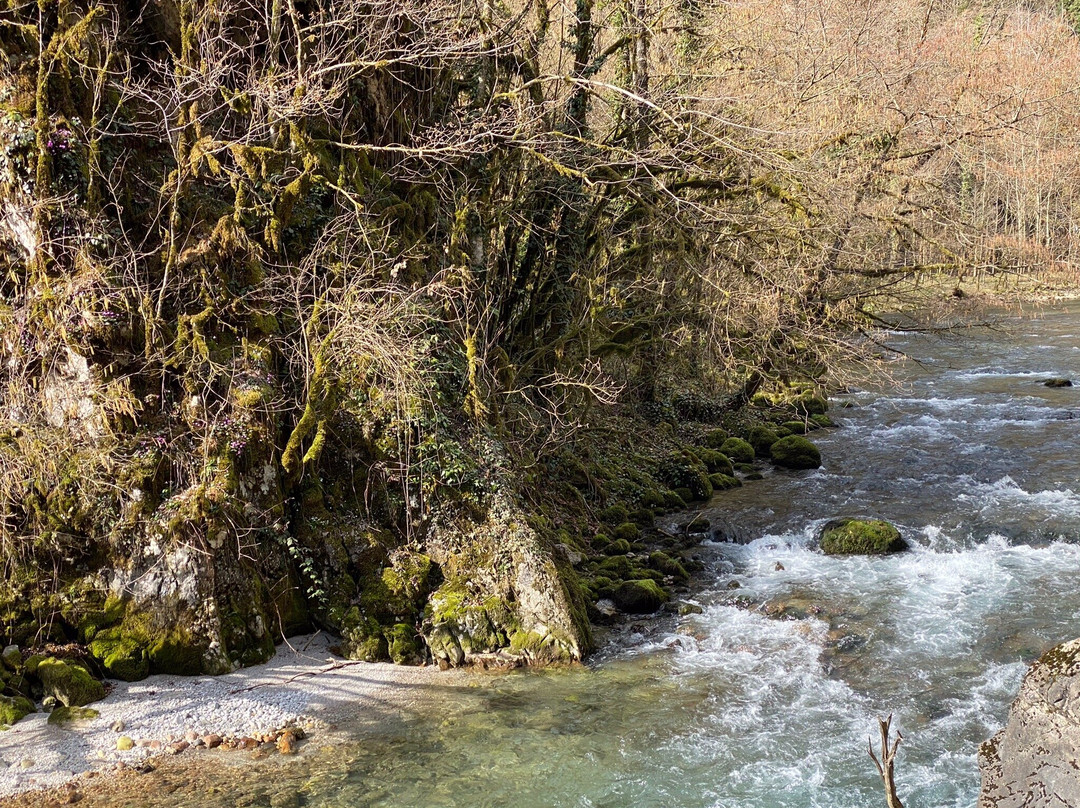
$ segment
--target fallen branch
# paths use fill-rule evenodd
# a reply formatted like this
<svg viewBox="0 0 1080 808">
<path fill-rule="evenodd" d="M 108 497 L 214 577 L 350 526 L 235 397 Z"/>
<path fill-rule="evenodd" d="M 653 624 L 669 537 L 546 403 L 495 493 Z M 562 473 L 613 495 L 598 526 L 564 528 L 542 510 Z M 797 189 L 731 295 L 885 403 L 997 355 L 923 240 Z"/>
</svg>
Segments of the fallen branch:
<svg viewBox="0 0 1080 808">
<path fill-rule="evenodd" d="M 896 754 L 902 738 L 901 734 L 898 730 L 895 741 L 890 748 L 890 730 L 892 715 L 889 715 L 887 719 L 878 719 L 881 739 L 881 759 L 879 760 L 874 751 L 871 739 L 868 738 L 869 755 L 874 762 L 883 781 L 886 793 L 886 808 L 904 808 L 897 794 L 894 776 L 894 763 Z"/>
</svg>

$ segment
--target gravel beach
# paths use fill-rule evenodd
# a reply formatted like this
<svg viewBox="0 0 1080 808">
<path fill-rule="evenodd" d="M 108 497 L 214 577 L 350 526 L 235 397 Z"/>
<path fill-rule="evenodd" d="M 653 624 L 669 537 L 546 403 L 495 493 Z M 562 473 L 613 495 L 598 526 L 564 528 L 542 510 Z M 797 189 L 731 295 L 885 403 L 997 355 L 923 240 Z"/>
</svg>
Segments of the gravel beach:
<svg viewBox="0 0 1080 808">
<path fill-rule="evenodd" d="M 89 772 L 111 773 L 121 764 L 137 765 L 146 758 L 170 753 L 170 746 L 200 745 L 204 739 L 247 739 L 269 736 L 287 727 L 297 727 L 305 735 L 330 740 L 340 726 L 354 726 L 417 706 L 437 677 L 440 685 L 449 684 L 455 673 L 439 673 L 437 669 L 397 666 L 387 663 L 357 663 L 344 661 L 330 653 L 331 640 L 323 634 L 291 638 L 270 662 L 217 677 L 153 676 L 135 683 L 116 682 L 105 699 L 90 706 L 100 714 L 93 719 L 61 725 L 49 725 L 46 713 L 31 714 L 0 735 L 0 803 L 17 794 L 64 785 Z"/>
</svg>

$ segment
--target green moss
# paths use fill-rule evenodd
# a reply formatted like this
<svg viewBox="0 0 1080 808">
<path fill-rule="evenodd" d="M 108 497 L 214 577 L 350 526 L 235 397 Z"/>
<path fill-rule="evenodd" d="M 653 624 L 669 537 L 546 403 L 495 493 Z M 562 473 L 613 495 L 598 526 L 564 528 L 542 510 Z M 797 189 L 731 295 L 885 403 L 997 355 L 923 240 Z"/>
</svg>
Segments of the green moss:
<svg viewBox="0 0 1080 808">
<path fill-rule="evenodd" d="M 144 679 L 149 673 L 150 662 L 143 644 L 129 637 L 125 637 L 120 628 L 111 628 L 100 631 L 90 645 L 91 654 L 100 661 L 108 674 L 114 678 L 129 682 Z"/>
<path fill-rule="evenodd" d="M 732 437 L 725 441 L 720 450 L 724 454 L 734 463 L 752 463 L 755 458 L 754 447 L 747 441 L 736 437 Z"/>
<path fill-rule="evenodd" d="M 907 545 L 896 528 L 884 520 L 867 520 L 846 518 L 832 521 L 825 525 L 820 536 L 820 544 L 823 552 L 830 555 L 844 555 L 857 554 L 878 555 L 900 552 L 907 549 Z"/>
<path fill-rule="evenodd" d="M 41 661 L 36 670 L 36 676 L 40 679 L 45 695 L 53 695 L 63 706 L 82 706 L 104 698 L 105 692 L 101 682 L 93 678 L 87 670 L 73 662 L 50 657 Z"/>
<path fill-rule="evenodd" d="M 715 491 L 722 491 L 741 486 L 742 482 L 737 478 L 732 475 L 720 474 L 712 474 L 708 477 Z"/>
<path fill-rule="evenodd" d="M 625 555 L 613 555 L 600 562 L 597 569 L 607 577 L 614 579 L 623 580 L 629 578 L 634 571 L 634 567 L 629 558 Z"/>
<path fill-rule="evenodd" d="M 616 542 L 621 541 L 632 542 L 637 541 L 640 537 L 641 530 L 635 523 L 627 521 L 621 524 L 614 530 L 613 535 Z"/>
<path fill-rule="evenodd" d="M 751 428 L 747 436 L 747 440 L 753 448 L 756 456 L 768 456 L 770 447 L 781 438 L 776 431 L 768 427 L 759 425 Z"/>
<path fill-rule="evenodd" d="M 680 510 L 686 507 L 687 501 L 677 492 L 673 490 L 663 491 L 664 507 L 670 510 Z"/>
<path fill-rule="evenodd" d="M 810 416 L 810 421 L 818 427 L 823 428 L 831 428 L 836 426 L 835 422 L 828 416 L 823 414 L 819 414 Z"/>
<path fill-rule="evenodd" d="M 719 450 L 730 435 L 724 430 L 719 428 L 710 430 L 705 434 L 704 439 L 705 445 L 710 448 Z"/>
<path fill-rule="evenodd" d="M 408 665 L 420 665 L 424 662 L 423 646 L 418 637 L 414 626 L 399 622 L 385 632 L 385 636 L 389 657 L 395 664 Z"/>
<path fill-rule="evenodd" d="M 604 553 L 609 556 L 622 556 L 631 551 L 630 542 L 624 538 L 620 538 L 609 542 L 604 548 Z"/>
<path fill-rule="evenodd" d="M 817 446 L 804 437 L 794 435 L 776 441 L 771 448 L 772 462 L 778 466 L 791 469 L 811 469 L 818 468 L 821 464 L 821 456 Z"/>
<path fill-rule="evenodd" d="M 627 508 L 620 504 L 614 504 L 601 511 L 599 515 L 599 519 L 606 524 L 614 526 L 619 525 L 629 520 L 629 512 Z"/>
<path fill-rule="evenodd" d="M 652 489 L 644 492 L 639 501 L 640 507 L 655 510 L 662 509 L 668 507 L 663 491 Z"/>
<path fill-rule="evenodd" d="M 687 571 L 680 562 L 674 559 L 662 552 L 657 551 L 650 554 L 649 559 L 650 566 L 665 575 L 671 576 L 681 581 L 685 581 L 689 579 L 689 575 Z"/>
<path fill-rule="evenodd" d="M 711 474 L 718 473 L 728 475 L 733 474 L 733 467 L 731 461 L 726 455 L 719 451 L 708 448 L 699 448 L 695 453 L 704 464 L 707 470 Z"/>
<path fill-rule="evenodd" d="M 12 697 L 6 696 L 0 696 L 0 724 L 5 725 L 13 725 L 27 715 L 35 712 L 34 704 L 28 699 L 20 695 Z"/>
<path fill-rule="evenodd" d="M 679 499 L 683 503 L 682 507 L 686 507 L 687 504 L 696 500 L 697 499 L 694 494 L 689 488 L 683 487 L 674 489 L 674 493 Z"/>
<path fill-rule="evenodd" d="M 612 598 L 618 608 L 626 613 L 637 614 L 645 614 L 657 611 L 669 599 L 667 594 L 653 579 L 625 581 L 617 587 L 612 594 Z"/>
<path fill-rule="evenodd" d="M 790 434 L 797 435 L 803 435 L 808 431 L 807 422 L 801 421 L 788 421 L 782 425 Z"/>
<path fill-rule="evenodd" d="M 817 415 L 824 415 L 829 407 L 825 399 L 812 393 L 806 392 L 793 402 L 795 410 L 800 414 L 812 416 Z"/>
<path fill-rule="evenodd" d="M 87 721 L 95 719 L 99 717 L 99 712 L 92 708 L 76 706 L 63 706 L 55 709 L 50 713 L 48 720 L 48 724 L 53 725 L 61 725 L 76 722 Z"/>
</svg>

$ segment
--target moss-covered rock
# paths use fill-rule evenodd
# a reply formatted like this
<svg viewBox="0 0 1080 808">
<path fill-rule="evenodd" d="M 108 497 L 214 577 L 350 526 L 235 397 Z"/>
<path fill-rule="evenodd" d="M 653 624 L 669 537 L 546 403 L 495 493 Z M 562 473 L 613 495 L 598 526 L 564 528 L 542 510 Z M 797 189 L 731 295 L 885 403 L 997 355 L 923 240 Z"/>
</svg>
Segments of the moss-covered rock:
<svg viewBox="0 0 1080 808">
<path fill-rule="evenodd" d="M 732 475 L 724 474 L 711 474 L 709 478 L 712 485 L 715 491 L 722 491 L 741 486 L 742 482 L 737 478 Z"/>
<path fill-rule="evenodd" d="M 733 474 L 733 468 L 731 460 L 721 452 L 717 450 L 709 448 L 700 448 L 694 452 L 703 463 L 710 474 L 718 473 L 729 475 Z"/>
<path fill-rule="evenodd" d="M 602 573 L 607 576 L 614 579 L 625 579 L 630 577 L 634 570 L 631 560 L 625 555 L 615 555 L 604 559 L 597 567 L 598 572 Z"/>
<path fill-rule="evenodd" d="M 810 416 L 810 422 L 814 424 L 818 428 L 831 428 L 836 427 L 836 423 L 827 415 L 823 414 L 818 414 Z"/>
<path fill-rule="evenodd" d="M 143 680 L 149 674 L 150 660 L 144 645 L 132 638 L 124 636 L 120 626 L 99 631 L 89 646 L 92 655 L 101 662 L 108 675 L 114 678 L 129 682 Z"/>
<path fill-rule="evenodd" d="M 663 492 L 664 504 L 665 508 L 672 510 L 678 510 L 686 508 L 687 500 L 674 490 L 668 490 Z"/>
<path fill-rule="evenodd" d="M 83 667 L 71 661 L 50 657 L 40 662 L 36 670 L 36 676 L 40 679 L 45 694 L 53 696 L 62 704 L 69 707 L 79 707 L 103 699 L 105 695 L 104 686 Z"/>
<path fill-rule="evenodd" d="M 13 725 L 27 715 L 35 712 L 34 704 L 28 699 L 20 695 L 15 697 L 4 696 L 0 696 L 0 724 L 5 725 Z"/>
<path fill-rule="evenodd" d="M 628 521 L 619 525 L 614 531 L 612 535 L 616 542 L 621 541 L 633 542 L 639 540 L 641 531 L 637 524 Z"/>
<path fill-rule="evenodd" d="M 725 441 L 720 450 L 724 454 L 735 464 L 746 463 L 752 463 L 755 458 L 755 454 L 754 447 L 747 441 L 736 437 L 732 437 Z"/>
<path fill-rule="evenodd" d="M 408 624 L 400 623 L 390 628 L 386 633 L 386 638 L 389 656 L 394 663 L 404 665 L 419 665 L 424 663 L 424 648 L 414 627 Z"/>
<path fill-rule="evenodd" d="M 609 556 L 622 556 L 631 551 L 630 543 L 626 538 L 621 538 L 609 542 L 604 548 L 603 552 Z"/>
<path fill-rule="evenodd" d="M 793 402 L 794 407 L 797 412 L 802 415 L 824 415 L 828 409 L 828 405 L 825 399 L 810 392 L 806 392 Z"/>
<path fill-rule="evenodd" d="M 821 548 L 824 553 L 831 555 L 850 555 L 855 554 L 878 555 L 901 552 L 909 548 L 895 526 L 883 520 L 870 520 L 851 518 L 843 518 L 829 521 L 823 528 L 819 538 Z"/>
<path fill-rule="evenodd" d="M 600 511 L 599 516 L 600 521 L 611 526 L 617 526 L 629 520 L 629 511 L 623 504 L 614 504 Z"/>
<path fill-rule="evenodd" d="M 811 469 L 818 468 L 821 464 L 821 456 L 817 446 L 804 437 L 794 435 L 781 439 L 772 444 L 771 450 L 772 462 L 778 466 L 791 469 Z"/>
<path fill-rule="evenodd" d="M 802 435 L 809 431 L 808 422 L 804 421 L 787 421 L 789 422 L 784 422 L 782 426 L 787 430 L 789 434 L 796 435 Z"/>
<path fill-rule="evenodd" d="M 687 571 L 679 561 L 670 557 L 665 553 L 658 551 L 649 555 L 649 563 L 651 567 L 667 576 L 671 576 L 680 581 L 685 581 L 689 580 L 689 575 Z"/>
<path fill-rule="evenodd" d="M 761 425 L 751 428 L 747 436 L 747 440 L 753 448 L 756 456 L 768 457 L 771 446 L 781 438 L 774 429 Z"/>
<path fill-rule="evenodd" d="M 648 614 L 656 611 L 668 600 L 668 596 L 660 586 L 653 580 L 631 580 L 622 582 L 612 593 L 612 600 L 621 611 L 632 614 Z"/>
<path fill-rule="evenodd" d="M 673 453 L 660 462 L 657 471 L 658 477 L 666 484 L 672 486 L 675 491 L 685 501 L 698 501 L 708 499 L 712 494 L 712 487 L 708 480 L 708 473 L 704 463 L 693 453 L 686 451 Z M 685 496 L 688 491 L 689 497 Z"/>
<path fill-rule="evenodd" d="M 710 448 L 719 450 L 723 445 L 729 436 L 725 430 L 717 428 L 712 429 L 705 433 L 704 440 L 705 445 Z"/>
<path fill-rule="evenodd" d="M 92 708 L 76 706 L 62 706 L 53 710 L 49 715 L 48 720 L 48 724 L 53 725 L 62 725 L 77 722 L 89 721 L 99 717 L 99 712 Z"/>
</svg>

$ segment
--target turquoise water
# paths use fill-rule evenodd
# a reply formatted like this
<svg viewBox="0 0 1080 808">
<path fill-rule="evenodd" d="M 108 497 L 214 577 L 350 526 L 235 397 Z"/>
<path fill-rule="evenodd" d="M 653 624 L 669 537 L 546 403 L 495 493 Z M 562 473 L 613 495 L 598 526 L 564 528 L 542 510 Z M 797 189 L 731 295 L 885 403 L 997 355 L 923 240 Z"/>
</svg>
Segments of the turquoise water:
<svg viewBox="0 0 1080 808">
<path fill-rule="evenodd" d="M 197 785 L 199 804 L 302 806 L 571 806 L 615 808 L 877 808 L 884 804 L 879 780 L 865 749 L 878 717 L 892 713 L 904 737 L 897 763 L 898 788 L 907 808 L 971 808 L 977 799 L 977 746 L 1000 728 L 1028 663 L 1050 645 L 1080 635 L 1080 603 L 1074 583 L 1080 573 L 1080 456 L 1080 388 L 1049 390 L 1040 381 L 1053 375 L 1080 379 L 1080 319 L 1076 307 L 1014 323 L 1009 332 L 966 332 L 946 341 L 892 335 L 895 344 L 924 363 L 894 362 L 896 388 L 840 395 L 832 413 L 843 428 L 816 436 L 826 461 L 818 472 L 770 473 L 765 480 L 716 496 L 704 514 L 743 542 L 709 541 L 700 550 L 707 585 L 696 597 L 702 614 L 645 621 L 608 636 L 603 652 L 586 669 L 471 676 L 423 693 L 417 713 L 386 718 L 349 742 L 321 751 L 315 740 L 298 760 L 237 769 Z M 890 558 L 827 559 L 810 546 L 823 520 L 844 514 L 865 514 L 894 520 L 914 545 L 913 552 Z M 192 805 L 193 792 L 183 789 L 142 799 L 146 805 Z"/>
</svg>

